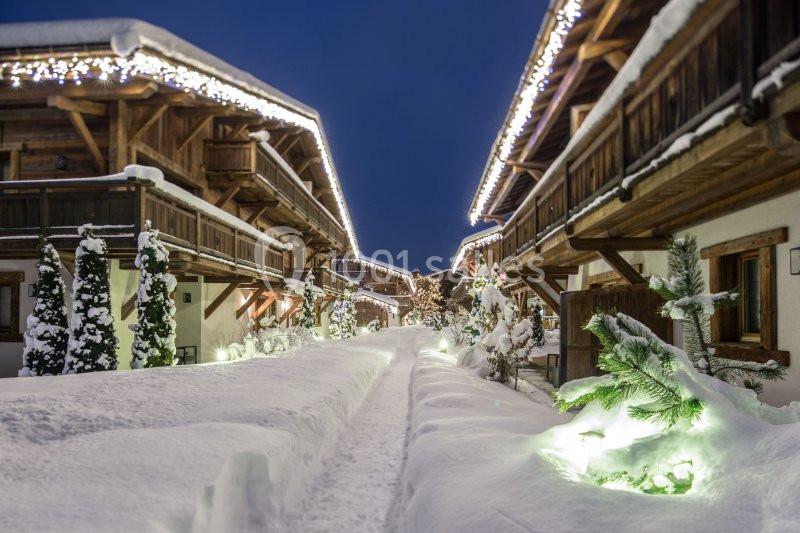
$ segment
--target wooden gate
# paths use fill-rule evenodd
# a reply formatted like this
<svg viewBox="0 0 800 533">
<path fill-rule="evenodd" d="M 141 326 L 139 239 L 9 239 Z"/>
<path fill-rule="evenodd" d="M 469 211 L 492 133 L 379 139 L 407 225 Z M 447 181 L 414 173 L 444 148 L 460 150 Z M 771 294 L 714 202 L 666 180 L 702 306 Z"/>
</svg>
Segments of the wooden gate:
<svg viewBox="0 0 800 533">
<path fill-rule="evenodd" d="M 597 367 L 597 359 L 601 349 L 601 345 L 597 338 L 583 328 L 596 312 L 620 312 L 631 316 L 648 326 L 658 337 L 671 344 L 673 336 L 672 321 L 660 316 L 658 310 L 665 301 L 645 284 L 636 285 L 620 285 L 580 291 L 561 292 L 561 353 L 559 375 L 560 384 L 574 379 L 603 374 Z"/>
</svg>

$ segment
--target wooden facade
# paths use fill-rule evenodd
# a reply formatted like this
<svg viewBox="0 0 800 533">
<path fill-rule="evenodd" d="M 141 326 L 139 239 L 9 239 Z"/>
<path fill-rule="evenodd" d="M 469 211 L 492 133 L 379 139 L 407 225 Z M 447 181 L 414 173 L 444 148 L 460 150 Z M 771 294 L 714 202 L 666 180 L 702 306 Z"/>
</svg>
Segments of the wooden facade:
<svg viewBox="0 0 800 533">
<path fill-rule="evenodd" d="M 7 76 L 0 84 L 0 163 L 3 177 L 0 186 L 0 232 L 4 238 L 3 257 L 35 257 L 35 236 L 45 231 L 64 251 L 75 247 L 77 226 L 88 223 L 106 227 L 101 231 L 108 238 L 111 253 L 120 257 L 133 255 L 136 242 L 131 237 L 148 219 L 173 248 L 176 268 L 186 273 L 257 278 L 255 263 L 279 277 L 294 264 L 290 252 L 257 243 L 255 238 L 224 219 L 208 215 L 197 205 L 204 204 L 220 208 L 262 232 L 274 228 L 292 228 L 303 237 L 307 266 L 323 266 L 326 256 L 351 249 L 344 221 L 321 161 L 325 156 L 312 132 L 278 119 L 268 119 L 255 111 L 224 103 L 172 86 L 163 80 L 139 76 L 126 81 L 93 79 L 64 83 L 24 78 L 13 84 Z M 31 49 L 0 49 L 0 64 L 33 62 L 45 55 L 56 59 L 113 56 L 111 49 L 95 44 Z M 166 180 L 190 194 L 175 198 L 143 182 L 122 185 L 100 179 L 69 182 L 64 179 L 100 177 L 117 174 L 131 163 L 159 168 Z M 250 137 L 257 132 L 261 142 Z"/>
<path fill-rule="evenodd" d="M 611 0 L 587 3 L 587 16 L 580 19 L 589 29 L 571 30 L 547 90 L 540 95 L 506 169 L 481 216 L 502 225 L 504 262 L 524 270 L 532 265 L 546 269 L 582 268 L 584 289 L 634 292 L 654 267 L 622 258 L 661 249 L 674 234 L 800 190 L 800 69 L 800 3 L 793 0 L 708 0 L 701 2 L 665 43 L 657 43 L 644 32 L 632 31 L 618 77 L 569 76 L 570 71 L 609 67 L 609 59 L 587 52 L 619 34 L 632 19 L 648 22 L 666 2 L 635 3 Z M 727 357 L 758 361 L 772 358 L 789 363 L 789 354 L 776 329 L 776 254 L 774 242 L 742 257 L 759 259 L 761 280 L 761 332 L 752 343 L 740 332 L 726 335 L 737 342 L 717 343 Z M 733 257 L 708 254 L 711 290 L 734 287 L 735 269 L 714 266 L 733 262 Z M 563 306 L 566 285 L 544 281 L 531 289 L 544 292 Z M 563 332 L 576 332 L 585 316 L 573 319 L 574 310 L 561 308 Z M 600 259 L 611 270 L 588 275 L 587 265 Z M 569 131 L 564 125 L 569 118 L 585 122 Z M 623 66 L 629 59 L 637 63 L 635 77 Z M 634 310 L 634 316 L 649 317 L 653 309 Z M 726 321 L 716 317 L 716 340 Z M 568 302 L 591 298 L 589 291 L 585 297 L 567 296 Z M 591 102 L 575 95 L 594 93 Z M 565 342 L 562 355 L 568 353 L 571 342 Z M 597 32 L 612 32 L 597 40 Z M 519 186 L 523 174 L 528 185 Z"/>
</svg>

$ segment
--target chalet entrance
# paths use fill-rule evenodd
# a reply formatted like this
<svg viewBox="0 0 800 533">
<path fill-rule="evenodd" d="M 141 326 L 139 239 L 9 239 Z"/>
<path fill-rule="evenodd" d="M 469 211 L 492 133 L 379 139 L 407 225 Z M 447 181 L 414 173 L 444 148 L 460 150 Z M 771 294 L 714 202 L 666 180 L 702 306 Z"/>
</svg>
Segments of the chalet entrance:
<svg viewBox="0 0 800 533">
<path fill-rule="evenodd" d="M 598 375 L 602 373 L 597 367 L 597 359 L 602 347 L 598 339 L 584 328 L 594 313 L 601 312 L 620 312 L 631 316 L 646 325 L 660 338 L 672 344 L 673 337 L 672 320 L 660 316 L 659 307 L 663 304 L 663 300 L 645 284 L 602 287 L 581 291 L 570 291 L 561 293 L 561 353 L 558 376 L 559 384 L 576 379 Z"/>
</svg>

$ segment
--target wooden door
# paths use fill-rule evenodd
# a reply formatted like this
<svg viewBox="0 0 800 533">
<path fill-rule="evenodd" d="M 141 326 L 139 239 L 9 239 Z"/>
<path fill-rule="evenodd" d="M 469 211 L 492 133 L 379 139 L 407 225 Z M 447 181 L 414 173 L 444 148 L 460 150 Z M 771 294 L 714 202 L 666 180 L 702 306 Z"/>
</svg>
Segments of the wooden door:
<svg viewBox="0 0 800 533">
<path fill-rule="evenodd" d="M 659 308 L 665 302 L 645 284 L 637 285 L 622 285 L 598 288 L 584 291 L 561 292 L 561 356 L 560 372 L 561 382 L 602 374 L 597 367 L 597 360 L 602 348 L 597 338 L 584 328 L 594 313 L 601 312 L 612 313 L 619 312 L 629 315 L 646 325 L 660 338 L 670 343 L 672 342 L 672 320 L 660 317 Z"/>
</svg>

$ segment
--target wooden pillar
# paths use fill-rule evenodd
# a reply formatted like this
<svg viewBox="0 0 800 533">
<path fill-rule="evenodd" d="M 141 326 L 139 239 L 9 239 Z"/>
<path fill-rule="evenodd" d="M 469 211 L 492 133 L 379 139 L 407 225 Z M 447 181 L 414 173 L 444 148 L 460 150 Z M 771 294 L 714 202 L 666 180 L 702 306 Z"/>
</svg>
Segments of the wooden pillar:
<svg viewBox="0 0 800 533">
<path fill-rule="evenodd" d="M 120 173 L 129 162 L 128 153 L 128 106 L 126 100 L 118 100 L 110 103 L 109 128 L 108 168 L 110 173 Z"/>
<path fill-rule="evenodd" d="M 765 105 L 753 98 L 753 89 L 757 80 L 757 60 L 755 56 L 755 39 L 754 0 L 739 0 L 739 25 L 740 29 L 739 48 L 739 60 L 738 64 L 740 87 L 740 100 L 741 106 L 740 115 L 743 123 L 747 126 L 752 126 L 765 115 Z"/>
<path fill-rule="evenodd" d="M 564 184 L 563 188 L 564 192 L 564 230 L 567 235 L 569 235 L 573 232 L 569 222 L 570 212 L 570 163 L 568 160 L 565 165 Z"/>
</svg>

